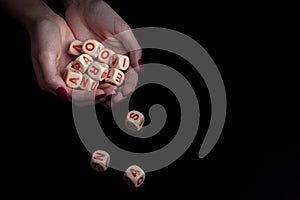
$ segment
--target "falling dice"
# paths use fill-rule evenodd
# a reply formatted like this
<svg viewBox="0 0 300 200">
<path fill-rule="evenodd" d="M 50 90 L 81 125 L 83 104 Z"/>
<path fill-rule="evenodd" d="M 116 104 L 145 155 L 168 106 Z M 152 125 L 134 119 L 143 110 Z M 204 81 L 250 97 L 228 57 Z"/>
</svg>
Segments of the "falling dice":
<svg viewBox="0 0 300 200">
<path fill-rule="evenodd" d="M 103 171 L 107 170 L 107 169 L 109 165 L 110 160 L 110 156 L 106 151 L 100 150 L 96 150 L 92 155 L 92 157 L 90 163 L 92 168 L 96 171 Z"/>
<path fill-rule="evenodd" d="M 139 187 L 144 182 L 145 178 L 145 174 L 144 172 L 139 166 L 135 165 L 131 165 L 131 166 L 127 168 L 124 174 L 124 179 L 127 184 L 132 187 Z"/>
<path fill-rule="evenodd" d="M 125 126 L 130 129 L 134 131 L 139 131 L 142 127 L 144 123 L 144 119 L 145 119 L 143 114 L 141 112 L 134 110 L 133 110 L 129 112 L 126 117 L 125 122 Z"/>
<path fill-rule="evenodd" d="M 114 51 L 108 48 L 102 48 L 99 53 L 98 57 L 98 61 L 109 65 L 111 64 L 111 58 L 115 53 Z"/>
<path fill-rule="evenodd" d="M 95 61 L 96 62 L 91 63 L 88 68 L 87 73 L 90 77 L 94 79 L 94 80 L 101 81 L 103 80 L 109 67 L 107 64 L 103 63 L 102 63 Z"/>
<path fill-rule="evenodd" d="M 129 60 L 128 56 L 119 54 L 114 54 L 113 56 L 112 54 L 111 61 L 111 67 L 119 69 L 124 71 L 128 69 L 129 65 Z"/>
<path fill-rule="evenodd" d="M 70 43 L 68 51 L 68 54 L 76 56 L 79 56 L 82 52 L 82 48 L 83 42 L 82 42 L 79 40 L 74 40 Z"/>
<path fill-rule="evenodd" d="M 71 88 L 77 88 L 79 87 L 83 76 L 82 74 L 79 70 L 73 69 L 66 69 L 63 75 L 63 78 L 67 86 Z"/>
<path fill-rule="evenodd" d="M 82 72 L 83 73 L 87 70 L 88 66 L 94 61 L 93 59 L 90 55 L 86 54 L 82 54 L 75 59 L 73 64 L 75 69 L 76 69 Z"/>
<path fill-rule="evenodd" d="M 120 86 L 123 82 L 125 78 L 125 74 L 120 70 L 115 68 L 109 68 L 104 75 L 105 79 L 106 82 L 117 85 L 118 86 Z"/>
<path fill-rule="evenodd" d="M 102 44 L 96 40 L 92 39 L 89 39 L 85 41 L 82 46 L 82 52 L 87 54 L 93 57 L 94 58 L 96 58 L 99 54 L 101 49 L 105 47 Z"/>
</svg>

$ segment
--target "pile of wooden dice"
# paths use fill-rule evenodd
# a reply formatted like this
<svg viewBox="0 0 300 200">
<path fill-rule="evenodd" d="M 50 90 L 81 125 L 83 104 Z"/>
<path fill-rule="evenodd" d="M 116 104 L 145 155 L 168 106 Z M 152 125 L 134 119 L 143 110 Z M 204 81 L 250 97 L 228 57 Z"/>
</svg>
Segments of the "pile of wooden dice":
<svg viewBox="0 0 300 200">
<path fill-rule="evenodd" d="M 124 72 L 128 69 L 130 63 L 128 56 L 116 53 L 96 40 L 92 39 L 88 39 L 83 42 L 78 40 L 74 40 L 69 44 L 68 54 L 72 55 L 76 57 L 73 61 L 68 64 L 64 70 L 63 78 L 67 86 L 74 89 L 78 89 L 90 91 L 96 89 L 103 82 L 107 82 L 119 86 L 123 83 L 125 76 Z M 132 187 L 138 187 L 145 181 L 145 173 L 138 165 L 131 165 L 126 170 L 123 177 L 125 182 Z M 110 157 L 109 153 L 103 150 L 97 150 L 92 155 L 91 161 L 90 163 L 92 168 L 97 171 L 105 171 L 109 167 Z M 127 115 L 125 119 L 125 126 L 132 131 L 139 131 L 142 127 L 144 123 L 144 117 L 142 113 L 133 109 Z"/>
<path fill-rule="evenodd" d="M 134 187 L 139 187 L 144 182 L 145 178 L 145 173 L 142 168 L 137 165 L 130 165 L 125 171 L 123 177 L 124 180 L 129 186 Z M 92 155 L 90 162 L 92 168 L 96 171 L 101 172 L 107 170 L 109 166 L 110 160 L 110 154 L 103 150 L 96 150 Z M 134 131 L 138 131 L 142 128 L 144 121 L 144 116 L 141 112 L 134 110 L 133 110 L 128 113 L 126 117 L 125 122 L 126 127 Z"/>
<path fill-rule="evenodd" d="M 78 40 L 74 40 L 69 44 L 68 54 L 69 54 L 77 57 L 67 65 L 65 69 L 63 74 L 63 78 L 67 86 L 74 89 L 80 89 L 89 91 L 97 89 L 97 87 L 103 82 L 107 82 L 119 86 L 124 82 L 125 76 L 124 71 L 128 69 L 130 62 L 128 56 L 116 53 L 112 50 L 108 48 L 104 47 L 104 45 L 98 41 L 93 39 L 88 39 L 83 42 Z"/>
</svg>

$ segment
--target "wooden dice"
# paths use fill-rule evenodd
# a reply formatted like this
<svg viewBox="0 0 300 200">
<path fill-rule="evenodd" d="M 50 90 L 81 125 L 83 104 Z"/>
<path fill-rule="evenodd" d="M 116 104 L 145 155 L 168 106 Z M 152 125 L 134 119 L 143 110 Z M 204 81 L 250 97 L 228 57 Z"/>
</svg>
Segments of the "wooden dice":
<svg viewBox="0 0 300 200">
<path fill-rule="evenodd" d="M 111 67 L 119 69 L 124 71 L 128 69 L 129 65 L 129 60 L 128 56 L 119 54 L 114 54 L 113 56 L 112 54 L 111 61 Z"/>
<path fill-rule="evenodd" d="M 108 64 L 102 63 L 96 61 L 90 64 L 88 69 L 87 72 L 88 75 L 95 80 L 100 81 L 102 81 L 104 78 L 106 74 L 106 72 L 109 68 Z"/>
<path fill-rule="evenodd" d="M 139 166 L 135 165 L 130 165 L 126 170 L 123 177 L 125 182 L 130 186 L 133 187 L 137 187 L 141 186 L 145 179 L 145 174 L 144 172 Z"/>
<path fill-rule="evenodd" d="M 72 68 L 65 70 L 63 77 L 64 80 L 67 86 L 71 88 L 78 88 L 80 85 L 82 78 L 82 74 L 79 70 L 75 69 L 70 69 Z"/>
<path fill-rule="evenodd" d="M 73 64 L 75 68 L 76 69 L 82 72 L 83 73 L 85 72 L 91 63 L 93 63 L 94 60 L 93 59 L 90 55 L 86 54 L 82 54 L 76 58 Z"/>
<path fill-rule="evenodd" d="M 98 171 L 98 172 L 107 170 L 108 166 L 109 168 L 110 156 L 106 151 L 102 150 L 96 150 L 92 155 L 90 162 L 91 167 L 96 171 Z"/>
<path fill-rule="evenodd" d="M 68 51 L 68 54 L 75 56 L 79 56 L 82 52 L 82 48 L 83 42 L 78 40 L 74 40 L 70 43 Z"/>
<path fill-rule="evenodd" d="M 107 71 L 105 78 L 105 81 L 112 84 L 119 86 L 122 84 L 125 78 L 125 74 L 120 70 L 113 68 L 109 68 Z"/>
<path fill-rule="evenodd" d="M 104 48 L 100 50 L 98 57 L 98 61 L 109 65 L 111 64 L 111 58 L 115 53 L 115 52 L 108 48 Z"/>
<path fill-rule="evenodd" d="M 125 126 L 131 130 L 135 131 L 139 131 L 142 127 L 144 123 L 145 117 L 144 119 L 144 115 L 140 112 L 136 110 L 133 110 L 129 112 L 126 117 L 125 122 Z"/>
<path fill-rule="evenodd" d="M 102 44 L 96 40 L 92 39 L 89 39 L 85 41 L 82 46 L 82 52 L 91 56 L 94 58 L 98 57 L 99 54 L 101 49 L 105 47 Z"/>
<path fill-rule="evenodd" d="M 67 86 L 71 88 L 91 91 L 97 89 L 102 82 L 106 82 L 117 86 L 121 86 L 123 84 L 125 77 L 124 71 L 126 71 L 130 64 L 129 58 L 128 56 L 115 53 L 114 51 L 106 47 L 95 39 L 88 39 L 83 42 L 78 40 L 74 40 L 69 44 L 68 54 L 77 57 L 67 65 L 62 72 Z"/>
</svg>

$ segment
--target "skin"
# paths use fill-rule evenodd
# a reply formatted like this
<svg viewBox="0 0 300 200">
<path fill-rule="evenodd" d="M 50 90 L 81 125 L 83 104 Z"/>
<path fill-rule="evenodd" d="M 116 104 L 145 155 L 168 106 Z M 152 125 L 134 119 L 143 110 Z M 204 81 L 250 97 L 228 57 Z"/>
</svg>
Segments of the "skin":
<svg viewBox="0 0 300 200">
<path fill-rule="evenodd" d="M 110 107 L 115 103 L 119 103 L 135 90 L 138 79 L 138 72 L 142 71 L 141 61 L 142 53 L 140 47 L 129 26 L 105 1 L 99 0 L 64 0 L 65 10 L 65 19 L 55 13 L 41 0 L 12 0 L 8 1 L 4 0 L 0 0 L 0 6 L 6 11 L 20 22 L 28 31 L 31 41 L 31 50 L 32 62 L 38 83 L 40 88 L 57 96 L 67 101 L 71 101 L 71 97 L 76 98 L 74 102 L 78 105 L 88 105 L 92 102 L 99 103 L 106 107 Z M 63 70 L 72 59 L 72 57 L 66 53 L 71 41 L 76 38 L 82 41 L 89 39 L 95 39 L 101 42 L 107 47 L 118 53 L 127 54 L 130 59 L 131 65 L 125 73 L 125 80 L 121 87 L 117 87 L 108 83 L 101 84 L 93 94 L 87 95 L 86 91 L 76 91 L 76 95 L 72 95 L 74 90 L 66 86 L 62 76 Z"/>
</svg>

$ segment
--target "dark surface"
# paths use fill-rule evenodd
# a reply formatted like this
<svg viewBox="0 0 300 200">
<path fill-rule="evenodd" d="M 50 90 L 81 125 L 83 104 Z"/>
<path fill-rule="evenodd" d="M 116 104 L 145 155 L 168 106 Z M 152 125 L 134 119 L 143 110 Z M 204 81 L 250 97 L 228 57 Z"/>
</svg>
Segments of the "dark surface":
<svg viewBox="0 0 300 200">
<path fill-rule="evenodd" d="M 288 92 L 282 88 L 275 73 L 279 71 L 271 64 L 269 59 L 279 58 L 277 54 L 269 55 L 274 45 L 271 36 L 279 25 L 275 13 L 271 13 L 265 16 L 263 10 L 254 7 L 234 9 L 229 5 L 210 5 L 191 3 L 182 5 L 177 3 L 163 5 L 158 1 L 140 2 L 137 7 L 132 7 L 124 1 L 109 1 L 110 4 L 132 28 L 149 26 L 170 28 L 181 32 L 193 38 L 202 45 L 211 56 L 218 67 L 225 83 L 228 101 L 228 112 L 224 129 L 219 141 L 211 153 L 203 159 L 198 159 L 198 152 L 204 135 L 199 133 L 192 145 L 183 156 L 166 168 L 146 174 L 146 181 L 140 188 L 130 189 L 122 181 L 122 172 L 112 169 L 100 174 L 91 170 L 89 163 L 90 155 L 78 137 L 73 121 L 71 104 L 63 102 L 54 96 L 41 90 L 38 86 L 31 63 L 30 52 L 30 40 L 26 31 L 6 14 L 1 12 L 2 29 L 1 33 L 2 43 L 1 53 L 2 67 L 2 123 L 2 162 L 4 183 L 8 187 L 22 190 L 22 196 L 38 196 L 37 190 L 48 196 L 63 194 L 71 196 L 84 195 L 95 195 L 99 200 L 105 192 L 112 196 L 120 195 L 126 198 L 134 196 L 139 198 L 163 195 L 168 196 L 180 194 L 188 198 L 194 194 L 200 199 L 299 199 L 299 141 L 294 136 L 294 132 L 287 127 L 281 118 L 288 119 L 289 115 L 281 115 L 283 101 L 279 99 Z M 184 63 L 168 53 L 145 50 L 144 55 L 144 63 L 156 61 L 171 65 L 176 68 L 176 63 Z M 138 152 L 147 150 L 160 147 L 174 136 L 158 139 L 162 143 L 153 147 L 150 140 L 137 145 L 135 150 L 130 144 L 127 148 Z M 205 86 L 197 92 L 204 95 L 202 130 L 208 122 L 209 110 L 206 106 L 210 104 Z M 51 3 L 53 8 L 61 13 L 61 4 Z M 98 111 L 110 117 L 110 111 L 98 107 Z M 191 82 L 198 82 L 203 86 L 199 78 L 191 76 Z M 141 97 L 152 89 L 147 88 L 139 93 Z M 113 141 L 122 147 L 121 140 L 115 137 Z M 126 138 L 131 145 L 138 142 Z M 177 120 L 175 111 L 170 119 Z M 170 62 L 164 63 L 166 58 L 170 58 Z M 176 101 L 171 101 L 170 105 L 176 105 Z M 154 96 L 152 100 L 155 102 L 159 100 Z M 146 100 L 151 103 L 151 98 Z"/>
</svg>

